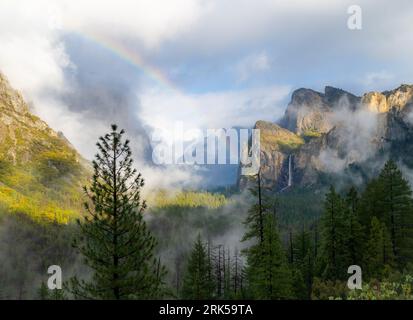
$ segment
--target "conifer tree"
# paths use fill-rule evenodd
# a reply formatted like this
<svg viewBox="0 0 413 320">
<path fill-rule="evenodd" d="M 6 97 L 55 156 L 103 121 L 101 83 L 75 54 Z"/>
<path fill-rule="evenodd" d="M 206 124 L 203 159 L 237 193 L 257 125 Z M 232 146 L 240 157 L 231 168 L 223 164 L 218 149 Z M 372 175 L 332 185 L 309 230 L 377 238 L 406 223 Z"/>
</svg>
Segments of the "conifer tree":
<svg viewBox="0 0 413 320">
<path fill-rule="evenodd" d="M 366 258 L 365 268 L 368 279 L 369 278 L 381 279 L 385 274 L 385 271 L 390 269 L 394 262 L 394 258 L 392 248 L 390 237 L 386 227 L 384 223 L 380 222 L 377 217 L 372 217 L 369 239 L 367 243 Z"/>
<path fill-rule="evenodd" d="M 119 131 L 116 125 L 112 125 L 112 131 L 99 139 L 97 146 L 99 151 L 93 162 L 94 175 L 90 186 L 84 188 L 89 201 L 84 204 L 87 214 L 83 220 L 78 220 L 81 236 L 74 244 L 84 258 L 84 262 L 92 271 L 91 281 L 80 280 L 76 277 L 71 279 L 69 287 L 75 298 L 86 299 L 143 299 L 158 298 L 162 293 L 165 270 L 154 256 L 156 241 L 147 228 L 143 215 L 146 205 L 141 198 L 141 189 L 144 185 L 143 179 L 133 167 L 132 153 L 129 144 L 129 140 L 123 140 L 124 130 Z"/>
<path fill-rule="evenodd" d="M 325 204 L 325 211 L 322 217 L 322 250 L 323 276 L 327 279 L 341 279 L 347 277 L 348 259 L 348 251 L 346 245 L 346 236 L 345 213 L 344 215 L 345 207 L 344 202 L 340 195 L 335 190 L 333 186 L 331 186 L 329 191 L 326 195 Z"/>
<path fill-rule="evenodd" d="M 235 298 L 239 298 L 243 297 L 242 283 L 243 281 L 243 265 L 237 248 L 235 248 L 234 257 L 233 257 L 231 277 L 232 287 L 231 285 L 232 291 L 232 296 Z"/>
<path fill-rule="evenodd" d="M 264 235 L 262 243 L 258 243 L 249 248 L 247 259 L 248 264 L 247 269 L 248 285 L 249 291 L 255 299 L 286 299 L 292 297 L 292 276 L 287 263 L 286 254 L 282 247 L 275 220 L 274 215 L 264 215 Z"/>
<path fill-rule="evenodd" d="M 361 225 L 364 227 L 365 239 L 363 240 L 367 241 L 367 236 L 369 233 L 369 229 L 371 226 L 371 220 L 374 215 L 383 221 L 384 217 L 383 209 L 380 202 L 383 197 L 382 183 L 379 183 L 378 179 L 374 178 L 368 182 L 364 191 L 363 192 L 358 205 L 359 218 Z"/>
<path fill-rule="evenodd" d="M 408 262 L 412 262 L 413 256 L 413 210 L 410 187 L 407 181 L 403 177 L 401 172 L 393 160 L 388 160 L 385 165 L 379 176 L 378 181 L 383 191 L 382 195 L 379 201 L 383 214 L 382 221 L 384 221 L 389 229 L 393 252 L 399 268 L 403 268 Z"/>
<path fill-rule="evenodd" d="M 257 198 L 257 202 L 253 204 L 249 210 L 249 213 L 244 223 L 249 228 L 243 238 L 243 242 L 244 241 L 257 238 L 259 242 L 262 242 L 264 237 L 264 216 L 269 209 L 263 198 L 263 192 L 261 184 L 261 177 L 259 172 L 257 175 L 257 188 L 250 188 L 249 190 L 253 197 Z"/>
<path fill-rule="evenodd" d="M 261 246 L 261 257 L 255 273 L 253 290 L 259 299 L 286 299 L 292 297 L 292 276 L 286 258 L 285 252 L 281 243 L 275 219 L 272 215 L 265 215 L 264 236 L 264 240 Z"/>
<path fill-rule="evenodd" d="M 295 237 L 293 252 L 294 252 L 294 268 L 300 272 L 301 280 L 303 282 L 296 285 L 300 286 L 300 292 L 296 292 L 296 296 L 303 299 L 311 299 L 312 284 L 312 280 L 314 276 L 314 252 L 313 246 L 311 240 L 311 234 L 303 228 L 301 232 Z"/>
<path fill-rule="evenodd" d="M 360 222 L 359 213 L 359 199 L 357 190 L 352 186 L 346 196 L 346 201 L 347 207 L 344 212 L 346 217 L 344 217 L 347 231 L 346 232 L 347 239 L 346 240 L 348 251 L 348 265 L 362 265 L 363 252 L 364 240 L 364 234 L 362 226 Z"/>
<path fill-rule="evenodd" d="M 214 284 L 210 279 L 211 268 L 212 268 L 208 255 L 207 249 L 203 243 L 202 243 L 200 234 L 199 234 L 195 243 L 188 262 L 187 271 L 184 278 L 182 293 L 183 298 L 200 300 L 205 299 L 211 299 L 213 295 Z"/>
</svg>

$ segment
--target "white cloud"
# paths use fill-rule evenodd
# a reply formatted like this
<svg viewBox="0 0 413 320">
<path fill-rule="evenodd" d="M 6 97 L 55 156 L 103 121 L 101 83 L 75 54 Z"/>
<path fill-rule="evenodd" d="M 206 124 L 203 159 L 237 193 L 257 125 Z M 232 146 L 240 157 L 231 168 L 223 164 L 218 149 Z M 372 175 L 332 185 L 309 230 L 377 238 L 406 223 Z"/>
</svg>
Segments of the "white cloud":
<svg viewBox="0 0 413 320">
<path fill-rule="evenodd" d="M 0 70 L 7 75 L 13 86 L 17 87 L 32 99 L 42 91 L 47 89 L 52 90 L 61 90 L 64 86 L 64 82 L 63 69 L 70 65 L 69 59 L 66 54 L 62 43 L 59 39 L 59 35 L 53 29 L 49 28 L 48 23 L 49 16 L 43 9 L 47 2 L 41 0 L 35 3 L 27 1 L 13 1 L 5 0 L 0 3 Z"/>
<path fill-rule="evenodd" d="M 265 51 L 264 51 L 257 54 L 253 54 L 248 56 L 244 58 L 237 64 L 236 69 L 238 76 L 240 82 L 248 80 L 252 76 L 258 73 L 261 73 L 269 70 L 271 66 L 269 57 Z"/>
<path fill-rule="evenodd" d="M 361 84 L 368 90 L 377 89 L 375 88 L 385 87 L 390 84 L 394 80 L 395 76 L 387 71 L 385 70 L 381 70 L 383 71 L 375 72 L 370 72 L 366 74 L 365 75 L 363 79 Z"/>
<path fill-rule="evenodd" d="M 182 32 L 188 30 L 191 26 L 198 18 L 202 11 L 203 7 L 202 5 L 203 1 L 195 0 L 176 0 L 172 1 L 154 0 L 119 0 L 115 1 L 107 0 L 93 0 L 83 1 L 80 5 L 78 1 L 66 0 L 59 0 L 59 7 L 63 18 L 62 23 L 64 29 L 71 30 L 77 32 L 114 38 L 126 38 L 133 41 L 142 43 L 145 47 L 152 48 L 157 46 L 162 42 L 168 40 Z"/>
<path fill-rule="evenodd" d="M 153 128 L 163 128 L 172 131 L 176 122 L 182 122 L 186 128 L 203 129 L 207 128 L 211 129 L 226 128 L 234 126 L 244 126 L 251 127 L 257 119 L 273 121 L 279 118 L 284 113 L 284 107 L 280 102 L 290 94 L 290 88 L 286 86 L 274 86 L 265 88 L 242 90 L 244 91 L 228 91 L 200 94 L 187 94 L 175 91 L 161 91 L 155 88 L 148 88 L 139 94 L 141 105 L 139 116 L 148 127 Z"/>
</svg>

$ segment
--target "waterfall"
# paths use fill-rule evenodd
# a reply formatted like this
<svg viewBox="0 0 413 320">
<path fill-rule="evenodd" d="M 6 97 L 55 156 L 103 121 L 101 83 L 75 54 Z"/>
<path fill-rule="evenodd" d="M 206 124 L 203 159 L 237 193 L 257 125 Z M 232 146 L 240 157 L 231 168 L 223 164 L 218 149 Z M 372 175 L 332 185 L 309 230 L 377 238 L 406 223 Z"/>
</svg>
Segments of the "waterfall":
<svg viewBox="0 0 413 320">
<path fill-rule="evenodd" d="M 288 187 L 291 187 L 292 183 L 292 156 L 290 153 L 289 157 L 288 168 Z"/>
</svg>

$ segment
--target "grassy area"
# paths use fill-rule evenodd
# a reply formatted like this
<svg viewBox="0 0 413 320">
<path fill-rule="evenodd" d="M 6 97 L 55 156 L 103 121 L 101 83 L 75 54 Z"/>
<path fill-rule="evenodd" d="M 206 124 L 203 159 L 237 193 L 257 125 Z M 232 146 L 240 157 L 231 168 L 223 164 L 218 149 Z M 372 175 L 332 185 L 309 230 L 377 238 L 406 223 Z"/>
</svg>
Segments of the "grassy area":
<svg viewBox="0 0 413 320">
<path fill-rule="evenodd" d="M 173 194 L 169 194 L 166 190 L 162 190 L 155 194 L 154 199 L 149 199 L 149 201 L 153 206 L 161 208 L 169 207 L 173 206 L 178 207 L 194 208 L 199 207 L 203 207 L 207 208 L 214 209 L 227 205 L 229 201 L 224 195 L 206 192 L 202 192 L 184 191 Z"/>
<path fill-rule="evenodd" d="M 261 140 L 261 147 L 269 149 L 278 149 L 283 152 L 291 152 L 301 147 L 305 142 L 303 138 L 299 136 L 292 132 L 273 124 L 261 121 L 257 123 L 257 127 L 261 130 L 260 136 Z"/>
</svg>

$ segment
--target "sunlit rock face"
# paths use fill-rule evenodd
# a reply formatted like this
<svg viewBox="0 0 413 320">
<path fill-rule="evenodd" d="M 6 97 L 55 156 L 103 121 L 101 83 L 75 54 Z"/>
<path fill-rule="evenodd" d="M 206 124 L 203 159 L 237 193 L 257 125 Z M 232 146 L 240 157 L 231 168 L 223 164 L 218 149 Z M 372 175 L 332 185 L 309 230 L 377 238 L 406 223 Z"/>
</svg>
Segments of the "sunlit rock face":
<svg viewBox="0 0 413 320">
<path fill-rule="evenodd" d="M 370 92 L 363 95 L 362 99 L 362 103 L 369 111 L 379 113 L 387 112 L 389 109 L 387 102 L 387 99 L 385 95 L 379 92 Z"/>
<path fill-rule="evenodd" d="M 381 113 L 388 112 L 391 108 L 395 108 L 399 110 L 410 109 L 413 102 L 413 85 L 402 85 L 395 89 L 390 91 L 378 92 L 370 92 L 365 94 L 362 98 L 362 102 L 370 111 L 375 112 Z"/>
<path fill-rule="evenodd" d="M 398 160 L 402 166 L 413 167 L 413 85 L 402 85 L 394 90 L 379 92 L 370 92 L 359 97 L 343 90 L 327 86 L 323 93 L 304 88 L 293 91 L 291 100 L 286 109 L 284 117 L 277 124 L 258 121 L 255 127 L 261 130 L 261 175 L 263 183 L 266 187 L 281 191 L 296 187 L 314 186 L 326 183 L 326 177 L 337 177 L 331 179 L 344 179 L 351 183 L 361 183 L 377 171 L 390 156 Z"/>
</svg>

